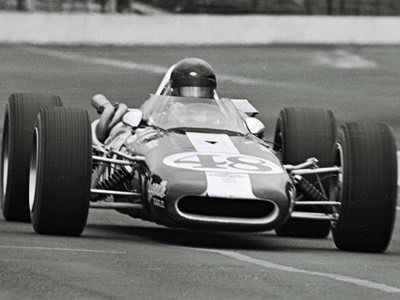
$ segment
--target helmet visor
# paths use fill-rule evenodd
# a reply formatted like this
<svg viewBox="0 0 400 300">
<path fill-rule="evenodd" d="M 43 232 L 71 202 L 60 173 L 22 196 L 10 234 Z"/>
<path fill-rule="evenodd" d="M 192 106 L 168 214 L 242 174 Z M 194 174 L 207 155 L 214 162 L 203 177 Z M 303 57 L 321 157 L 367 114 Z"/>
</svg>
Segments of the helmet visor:
<svg viewBox="0 0 400 300">
<path fill-rule="evenodd" d="M 206 98 L 213 98 L 213 88 L 209 87 L 198 87 L 190 86 L 186 86 L 184 87 L 176 88 L 177 91 L 179 96 L 186 97 Z"/>
</svg>

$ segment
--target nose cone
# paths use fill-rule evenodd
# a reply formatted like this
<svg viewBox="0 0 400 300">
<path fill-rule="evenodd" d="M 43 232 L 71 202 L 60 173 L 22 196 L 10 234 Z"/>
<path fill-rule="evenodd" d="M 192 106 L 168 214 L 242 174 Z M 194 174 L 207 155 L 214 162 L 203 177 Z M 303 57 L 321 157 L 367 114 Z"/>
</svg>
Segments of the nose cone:
<svg viewBox="0 0 400 300">
<path fill-rule="evenodd" d="M 161 182 L 166 191 L 162 199 L 149 199 L 152 210 L 159 223 L 169 226 L 189 227 L 216 230 L 225 230 L 258 231 L 273 229 L 285 222 L 289 215 L 292 200 L 289 195 L 288 188 L 291 184 L 290 179 L 280 162 L 271 150 L 244 137 L 221 134 L 179 133 L 157 133 L 138 141 L 132 146 L 140 154 L 146 156 L 146 161 L 152 176 L 159 178 L 154 184 L 150 181 L 150 189 L 157 189 Z"/>
</svg>

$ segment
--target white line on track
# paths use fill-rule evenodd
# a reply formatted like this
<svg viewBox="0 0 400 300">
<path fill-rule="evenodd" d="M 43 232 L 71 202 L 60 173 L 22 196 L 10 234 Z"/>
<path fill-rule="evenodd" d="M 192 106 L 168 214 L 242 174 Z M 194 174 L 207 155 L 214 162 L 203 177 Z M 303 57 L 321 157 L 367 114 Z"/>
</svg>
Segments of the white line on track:
<svg viewBox="0 0 400 300">
<path fill-rule="evenodd" d="M 302 274 L 321 277 L 326 278 L 333 280 L 347 283 L 382 291 L 388 293 L 400 293 L 400 288 L 395 287 L 384 284 L 358 278 L 332 273 L 312 271 L 278 264 L 254 258 L 235 252 L 231 251 L 210 249 L 188 248 L 184 247 L 186 249 L 197 250 L 201 251 L 214 253 L 218 254 L 238 260 L 244 262 L 279 271 Z"/>
<path fill-rule="evenodd" d="M 95 253 L 114 254 L 126 254 L 126 252 L 124 251 L 112 251 L 102 250 L 84 249 L 64 248 L 39 247 L 19 246 L 5 245 L 0 245 L 0 248 L 7 249 L 16 249 L 37 250 L 41 250 L 58 251 L 79 252 Z"/>
<path fill-rule="evenodd" d="M 113 59 L 88 56 L 81 54 L 64 52 L 64 51 L 53 50 L 26 46 L 22 49 L 30 53 L 49 56 L 64 59 L 93 64 L 116 67 L 126 69 L 141 71 L 159 74 L 165 74 L 169 68 L 163 66 L 125 61 Z M 218 74 L 218 80 L 226 81 L 242 85 L 251 85 L 272 86 L 292 89 L 296 84 L 280 81 L 270 81 L 264 80 L 241 76 L 236 76 L 224 74 Z"/>
<path fill-rule="evenodd" d="M 136 70 L 140 71 L 144 71 L 159 74 L 163 74 L 169 69 L 164 67 L 156 65 L 139 63 L 124 61 L 113 59 L 95 57 L 74 53 L 70 53 L 62 51 L 45 49 L 41 48 L 28 47 L 24 47 L 24 50 L 31 53 L 36 54 L 44 55 L 68 60 L 78 61 L 86 63 L 116 67 L 120 68 Z"/>
<path fill-rule="evenodd" d="M 338 49 L 331 52 L 322 52 L 318 54 L 315 58 L 318 63 L 324 65 L 339 69 L 373 69 L 377 67 L 376 62 L 366 59 L 358 55 L 342 49 Z"/>
</svg>

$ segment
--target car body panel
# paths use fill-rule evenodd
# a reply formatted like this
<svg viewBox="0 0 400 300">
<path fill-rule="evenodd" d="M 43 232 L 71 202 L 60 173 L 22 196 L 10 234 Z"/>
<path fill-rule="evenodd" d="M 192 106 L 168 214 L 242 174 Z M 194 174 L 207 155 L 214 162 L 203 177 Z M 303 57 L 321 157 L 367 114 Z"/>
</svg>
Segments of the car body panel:
<svg viewBox="0 0 400 300">
<path fill-rule="evenodd" d="M 125 127 L 113 140 L 115 146 L 125 147 L 129 153 L 146 157 L 146 163 L 150 173 L 147 184 L 147 199 L 151 212 L 158 223 L 170 226 L 195 227 L 229 230 L 268 230 L 284 222 L 289 217 L 292 199 L 288 195 L 288 187 L 293 184 L 277 157 L 269 147 L 253 136 L 229 135 L 222 133 L 181 132 L 165 132 L 152 128 L 147 128 L 132 135 L 129 128 Z M 274 203 L 274 210 L 271 217 L 265 218 L 258 217 L 256 221 L 251 219 L 235 218 L 231 216 L 220 217 L 216 216 L 210 218 L 190 216 L 178 209 L 178 203 L 183 197 L 196 196 L 199 201 L 206 198 L 211 199 L 229 199 L 233 201 L 241 200 L 254 201 L 266 201 Z M 225 204 L 225 209 L 229 210 L 229 204 Z"/>
<path fill-rule="evenodd" d="M 276 154 L 268 144 L 246 131 L 245 124 L 239 112 L 232 105 L 233 112 L 228 112 L 227 116 L 235 119 L 232 126 L 222 129 L 217 122 L 200 127 L 197 119 L 194 122 L 190 115 L 173 117 L 171 122 L 160 122 L 156 118 L 152 118 L 153 125 L 136 128 L 124 125 L 113 131 L 106 144 L 117 149 L 123 149 L 126 153 L 145 157 L 147 171 L 145 180 L 146 192 L 144 198 L 152 219 L 163 225 L 178 227 L 188 227 L 218 230 L 237 230 L 256 231 L 273 229 L 282 224 L 289 218 L 294 202 L 293 183 Z M 170 101 L 175 102 L 178 97 L 166 97 L 152 95 L 143 113 L 147 119 L 157 111 L 156 116 L 160 116 Z M 193 114 L 201 114 L 203 108 L 208 112 L 211 107 L 203 105 L 204 99 L 200 99 L 200 104 L 197 111 L 188 111 Z M 194 99 L 179 97 L 179 103 L 192 105 Z M 225 112 L 231 109 L 229 100 L 224 100 L 221 107 Z M 184 119 L 188 120 L 177 127 L 175 125 Z M 160 101 L 166 101 L 167 104 L 160 104 L 164 109 L 158 107 Z"/>
</svg>

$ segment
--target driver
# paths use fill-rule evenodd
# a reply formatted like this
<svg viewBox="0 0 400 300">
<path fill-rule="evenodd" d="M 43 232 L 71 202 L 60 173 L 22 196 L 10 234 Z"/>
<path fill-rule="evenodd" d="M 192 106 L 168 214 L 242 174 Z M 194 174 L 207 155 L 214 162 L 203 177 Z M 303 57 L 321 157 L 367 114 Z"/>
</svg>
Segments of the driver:
<svg viewBox="0 0 400 300">
<path fill-rule="evenodd" d="M 161 95 L 168 95 L 182 97 L 187 97 L 206 98 L 213 99 L 215 95 L 215 90 L 217 85 L 216 80 L 216 76 L 210 64 L 203 60 L 198 58 L 186 58 L 181 60 L 171 67 L 163 79 L 166 82 L 161 84 L 162 89 L 155 93 Z M 97 95 L 93 97 L 92 104 L 101 115 L 98 121 L 94 126 L 94 131 L 95 135 L 100 142 L 104 142 L 108 136 L 113 126 L 120 122 L 123 116 L 128 110 L 126 105 L 120 104 L 113 106 L 103 95 Z M 176 103 L 169 108 L 168 115 L 177 116 L 184 114 L 181 103 Z M 139 108 L 144 112 L 147 105 L 152 105 L 148 100 Z M 143 115 L 144 119 L 146 119 L 146 115 Z"/>
<path fill-rule="evenodd" d="M 213 99 L 214 97 L 216 86 L 216 76 L 210 64 L 203 60 L 198 58 L 186 58 L 181 60 L 171 67 L 169 71 L 166 75 L 168 81 L 166 83 L 162 93 L 164 95 L 170 95 L 180 97 L 208 98 Z M 166 117 L 176 118 L 178 116 L 184 117 L 186 113 L 184 105 L 180 103 L 175 102 L 166 109 L 163 113 Z M 140 108 L 146 112 L 146 105 L 153 105 L 152 103 L 146 102 Z"/>
<path fill-rule="evenodd" d="M 211 65 L 202 59 L 194 58 L 187 58 L 180 61 L 173 67 L 170 79 L 171 95 L 176 96 L 206 98 L 214 98 L 214 91 L 216 88 L 216 77 Z"/>
</svg>

